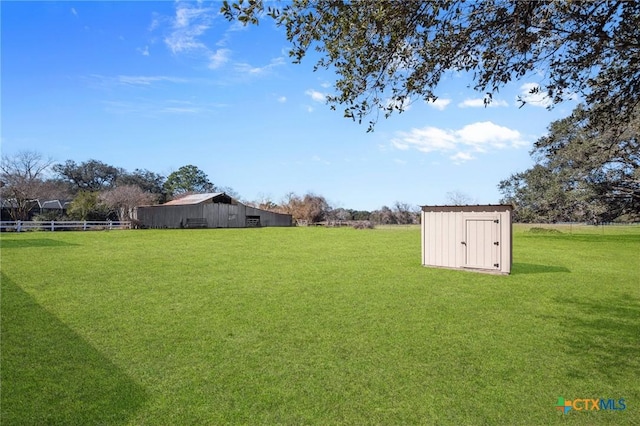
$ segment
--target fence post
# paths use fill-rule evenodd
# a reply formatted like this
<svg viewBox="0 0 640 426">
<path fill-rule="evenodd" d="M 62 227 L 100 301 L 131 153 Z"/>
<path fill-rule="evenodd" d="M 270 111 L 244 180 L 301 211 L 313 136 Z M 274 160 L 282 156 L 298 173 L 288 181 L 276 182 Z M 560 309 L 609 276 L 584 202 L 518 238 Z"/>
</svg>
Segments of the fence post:
<svg viewBox="0 0 640 426">
<path fill-rule="evenodd" d="M 88 222 L 84 221 L 83 226 L 83 231 L 86 231 L 87 227 L 87 223 Z"/>
<path fill-rule="evenodd" d="M 52 219 L 51 224 L 51 230 L 52 232 L 55 231 L 55 223 Z"/>
<path fill-rule="evenodd" d="M 108 229 L 111 230 L 112 230 L 112 222 L 110 219 L 108 222 Z"/>
<path fill-rule="evenodd" d="M 21 229 L 22 225 L 20 219 L 19 221 L 18 219 L 16 228 L 17 232 L 21 232 Z"/>
</svg>

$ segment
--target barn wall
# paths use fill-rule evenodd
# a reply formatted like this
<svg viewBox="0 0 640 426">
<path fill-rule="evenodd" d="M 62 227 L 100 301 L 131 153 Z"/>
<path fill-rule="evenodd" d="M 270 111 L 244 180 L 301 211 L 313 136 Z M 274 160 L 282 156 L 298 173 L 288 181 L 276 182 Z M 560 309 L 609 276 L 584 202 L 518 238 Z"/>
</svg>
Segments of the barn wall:
<svg viewBox="0 0 640 426">
<path fill-rule="evenodd" d="M 292 216 L 271 212 L 247 206 L 243 204 L 202 203 L 194 205 L 175 205 L 171 206 L 165 205 L 138 207 L 136 218 L 149 228 L 179 228 L 185 226 L 187 218 L 206 218 L 208 228 L 242 228 L 247 226 L 247 215 L 260 217 L 260 226 L 292 226 Z"/>
<path fill-rule="evenodd" d="M 246 210 L 245 216 L 259 216 L 260 220 L 261 226 L 292 226 L 292 217 L 289 215 L 272 212 L 255 208 L 249 206 L 245 206 Z"/>
<path fill-rule="evenodd" d="M 177 206 L 154 206 L 138 207 L 136 217 L 140 221 L 147 227 L 152 228 L 179 228 L 185 226 L 187 218 L 199 218 L 203 217 L 203 205 L 179 205 Z"/>
</svg>

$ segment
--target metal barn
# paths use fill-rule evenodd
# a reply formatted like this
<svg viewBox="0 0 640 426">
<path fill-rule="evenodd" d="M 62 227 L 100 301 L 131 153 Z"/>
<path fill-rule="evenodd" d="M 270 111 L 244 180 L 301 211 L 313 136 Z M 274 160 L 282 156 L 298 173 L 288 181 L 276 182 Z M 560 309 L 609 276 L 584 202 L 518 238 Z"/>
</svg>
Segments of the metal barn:
<svg viewBox="0 0 640 426">
<path fill-rule="evenodd" d="M 427 266 L 462 269 L 501 274 L 509 274 L 511 270 L 512 258 L 512 205 L 465 205 L 463 206 L 422 206 L 421 221 L 422 265 Z"/>
<path fill-rule="evenodd" d="M 159 205 L 137 207 L 136 218 L 144 227 L 151 228 L 235 228 L 281 226 L 292 226 L 292 216 L 263 210 L 244 205 L 224 193 L 208 193 L 191 195 Z"/>
</svg>

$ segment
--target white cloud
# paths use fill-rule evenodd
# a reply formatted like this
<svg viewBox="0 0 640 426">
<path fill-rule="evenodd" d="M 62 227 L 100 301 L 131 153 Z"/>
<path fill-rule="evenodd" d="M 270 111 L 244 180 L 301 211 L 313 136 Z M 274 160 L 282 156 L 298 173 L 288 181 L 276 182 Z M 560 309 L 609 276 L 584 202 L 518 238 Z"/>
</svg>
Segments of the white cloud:
<svg viewBox="0 0 640 426">
<path fill-rule="evenodd" d="M 482 151 L 486 147 L 505 148 L 509 146 L 522 146 L 523 142 L 520 133 L 516 130 L 497 125 L 491 122 L 477 122 L 466 126 L 461 129 L 456 131 L 455 133 L 461 143 L 475 147 L 477 151 Z"/>
<path fill-rule="evenodd" d="M 152 20 L 151 24 L 149 25 L 148 30 L 149 32 L 153 32 L 154 30 L 160 26 L 160 19 L 159 19 L 156 17 L 155 16 Z"/>
<path fill-rule="evenodd" d="M 117 77 L 117 82 L 121 84 L 132 85 L 139 85 L 148 86 L 154 83 L 164 81 L 174 83 L 184 83 L 188 80 L 181 78 L 166 76 L 131 76 L 121 75 Z"/>
<path fill-rule="evenodd" d="M 462 102 L 458 104 L 458 107 L 463 108 L 469 108 L 486 107 L 484 106 L 491 107 L 507 107 L 510 105 L 506 101 L 502 100 L 492 99 L 489 103 L 485 105 L 485 98 L 474 98 L 472 99 L 466 99 Z"/>
<path fill-rule="evenodd" d="M 276 57 L 271 60 L 269 64 L 261 67 L 256 67 L 246 63 L 235 63 L 235 69 L 238 73 L 253 76 L 263 75 L 269 72 L 273 69 L 284 64 L 285 64 L 284 58 L 280 57 Z"/>
<path fill-rule="evenodd" d="M 399 132 L 398 137 L 391 140 L 392 144 L 397 148 L 402 150 L 406 150 L 413 148 L 423 152 L 441 151 L 445 151 L 454 149 L 456 145 L 456 136 L 450 131 L 432 127 L 426 127 L 421 129 L 413 129 L 409 132 Z"/>
<path fill-rule="evenodd" d="M 191 3 L 178 3 L 175 15 L 172 21 L 172 27 L 173 31 L 164 39 L 165 43 L 173 53 L 186 52 L 196 50 L 208 50 L 205 44 L 200 41 L 199 37 L 203 35 L 210 27 L 213 19 L 216 13 L 212 8 L 202 8 Z"/>
<path fill-rule="evenodd" d="M 78 16 L 77 10 L 73 7 L 71 8 L 71 12 L 74 16 Z"/>
<path fill-rule="evenodd" d="M 162 100 L 151 102 L 113 101 L 108 101 L 104 102 L 106 112 L 113 114 L 120 114 L 135 115 L 149 117 L 160 117 L 168 115 L 205 114 L 213 114 L 221 108 L 225 108 L 226 104 L 204 103 L 180 100 Z"/>
<path fill-rule="evenodd" d="M 216 69 L 220 67 L 229 61 L 229 57 L 231 50 L 222 48 L 219 49 L 209 57 L 210 60 L 208 68 L 212 69 Z"/>
<path fill-rule="evenodd" d="M 437 100 L 431 101 L 426 102 L 428 106 L 441 111 L 443 110 L 451 103 L 451 99 L 442 98 L 438 98 Z"/>
<path fill-rule="evenodd" d="M 492 149 L 519 148 L 528 144 L 517 130 L 511 129 L 488 121 L 472 123 L 456 130 L 433 127 L 417 128 L 412 129 L 408 132 L 399 132 L 391 141 L 392 146 L 401 150 L 415 149 L 427 153 L 432 152 L 453 153 L 450 157 L 454 162 L 458 163 L 474 159 L 472 152 L 486 152 Z"/>
<path fill-rule="evenodd" d="M 277 98 L 277 101 L 280 103 L 286 103 L 287 99 L 285 96 L 281 96 Z"/>
<path fill-rule="evenodd" d="M 526 103 L 531 105 L 545 108 L 551 106 L 552 101 L 540 87 L 537 83 L 525 83 L 520 87 L 521 91 L 519 98 Z M 536 89 L 539 90 L 537 93 L 531 93 L 531 91 Z"/>
<path fill-rule="evenodd" d="M 407 163 L 407 161 L 395 158 L 393 161 L 397 164 L 402 165 L 406 165 Z"/>
<path fill-rule="evenodd" d="M 455 164 L 461 164 L 461 163 L 475 159 L 472 154 L 468 152 L 463 152 L 461 151 L 449 157 Z"/>
<path fill-rule="evenodd" d="M 213 26 L 215 19 L 219 19 L 219 9 L 214 6 L 202 6 L 207 3 L 200 1 L 195 2 L 178 0 L 175 3 L 175 16 L 165 17 L 154 15 L 149 30 L 152 31 L 161 26 L 169 26 L 165 31 L 164 43 L 173 54 L 187 53 L 196 58 L 203 61 L 210 70 L 218 70 L 231 61 L 231 50 L 226 47 L 233 32 L 244 30 L 244 26 L 237 23 L 227 25 L 218 41 L 213 40 L 204 42 L 210 38 L 207 33 Z M 233 67 L 236 72 L 233 78 L 259 76 L 267 74 L 277 67 L 285 64 L 285 56 L 280 56 L 271 60 L 267 65 L 257 66 L 244 62 L 233 62 Z"/>
<path fill-rule="evenodd" d="M 149 51 L 149 47 L 147 46 L 143 47 L 145 48 L 140 48 L 136 49 L 140 54 L 144 56 L 148 56 L 150 55 Z"/>
<path fill-rule="evenodd" d="M 325 102 L 326 100 L 326 94 L 323 93 L 312 89 L 308 89 L 310 90 L 305 91 L 305 94 L 309 96 L 313 101 L 318 102 Z"/>
<path fill-rule="evenodd" d="M 328 161 L 317 155 L 315 155 L 312 157 L 312 161 L 320 163 L 325 165 L 329 165 L 332 164 Z"/>
</svg>

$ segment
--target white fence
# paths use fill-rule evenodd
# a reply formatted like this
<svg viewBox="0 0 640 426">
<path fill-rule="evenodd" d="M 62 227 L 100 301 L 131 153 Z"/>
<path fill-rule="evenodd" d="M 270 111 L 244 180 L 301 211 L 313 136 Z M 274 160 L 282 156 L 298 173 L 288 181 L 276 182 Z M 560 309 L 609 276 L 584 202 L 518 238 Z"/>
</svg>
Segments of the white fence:
<svg viewBox="0 0 640 426">
<path fill-rule="evenodd" d="M 5 231 L 13 231 L 20 232 L 30 230 L 42 230 L 46 231 L 67 230 L 101 230 L 124 229 L 131 229 L 131 221 L 0 221 L 0 230 Z"/>
</svg>

